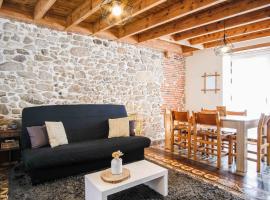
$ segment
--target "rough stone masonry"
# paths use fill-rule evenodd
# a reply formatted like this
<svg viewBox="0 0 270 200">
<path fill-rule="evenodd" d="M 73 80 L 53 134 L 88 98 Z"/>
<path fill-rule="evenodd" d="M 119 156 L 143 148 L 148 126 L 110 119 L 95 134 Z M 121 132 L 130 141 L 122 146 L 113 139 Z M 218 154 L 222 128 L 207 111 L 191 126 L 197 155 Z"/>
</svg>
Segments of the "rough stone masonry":
<svg viewBox="0 0 270 200">
<path fill-rule="evenodd" d="M 0 114 L 14 118 L 20 118 L 22 110 L 25 107 L 49 104 L 77 104 L 81 103 L 96 104 L 100 103 L 125 104 L 129 113 L 138 113 L 142 118 L 144 122 L 143 133 L 147 136 L 154 140 L 164 138 L 163 121 L 163 117 L 160 109 L 163 102 L 161 87 L 164 81 L 163 68 L 163 54 L 157 51 L 132 45 L 105 40 L 92 37 L 62 32 L 6 19 L 0 19 Z"/>
</svg>

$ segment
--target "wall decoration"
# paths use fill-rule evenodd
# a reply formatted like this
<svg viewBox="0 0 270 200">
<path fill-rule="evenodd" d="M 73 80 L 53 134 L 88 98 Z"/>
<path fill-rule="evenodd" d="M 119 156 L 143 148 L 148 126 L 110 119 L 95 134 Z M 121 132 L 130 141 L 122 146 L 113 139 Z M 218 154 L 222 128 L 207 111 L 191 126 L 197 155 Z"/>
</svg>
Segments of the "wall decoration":
<svg viewBox="0 0 270 200">
<path fill-rule="evenodd" d="M 214 74 L 210 74 L 204 73 L 204 75 L 202 76 L 204 80 L 203 90 L 202 88 L 201 92 L 202 90 L 205 94 L 207 91 L 214 91 L 216 93 L 221 90 L 217 88 L 217 83 L 219 75 L 220 76 L 216 71 Z"/>
</svg>

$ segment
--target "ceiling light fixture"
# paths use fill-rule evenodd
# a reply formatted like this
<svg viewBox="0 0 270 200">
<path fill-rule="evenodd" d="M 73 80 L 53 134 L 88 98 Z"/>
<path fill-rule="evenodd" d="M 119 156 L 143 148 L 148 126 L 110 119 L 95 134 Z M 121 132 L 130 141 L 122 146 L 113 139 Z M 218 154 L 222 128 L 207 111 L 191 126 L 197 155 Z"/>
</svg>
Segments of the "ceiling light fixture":
<svg viewBox="0 0 270 200">
<path fill-rule="evenodd" d="M 131 18 L 132 14 L 132 10 L 131 1 L 129 0 L 103 0 L 103 2 L 101 4 L 101 17 L 106 20 L 109 25 L 123 25 L 128 22 Z"/>
<path fill-rule="evenodd" d="M 234 47 L 232 43 L 230 43 L 230 42 L 226 36 L 225 21 L 224 22 L 224 33 L 223 37 L 221 41 L 222 45 L 215 48 L 214 49 L 215 54 L 218 56 L 222 56 L 231 54 L 233 51 L 233 47 Z"/>
</svg>

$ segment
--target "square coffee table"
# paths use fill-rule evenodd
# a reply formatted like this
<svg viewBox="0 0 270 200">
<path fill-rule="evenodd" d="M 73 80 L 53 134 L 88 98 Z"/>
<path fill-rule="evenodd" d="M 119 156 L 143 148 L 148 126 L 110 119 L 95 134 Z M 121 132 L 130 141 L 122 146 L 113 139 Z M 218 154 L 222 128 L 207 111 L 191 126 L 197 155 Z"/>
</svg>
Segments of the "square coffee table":
<svg viewBox="0 0 270 200">
<path fill-rule="evenodd" d="M 145 160 L 140 161 L 129 164 L 122 166 L 130 170 L 130 178 L 122 182 L 115 184 L 107 183 L 102 180 L 100 176 L 102 171 L 86 175 L 85 176 L 85 200 L 106 200 L 109 195 L 119 192 L 138 185 L 143 184 L 148 186 L 157 192 L 164 196 L 168 196 L 168 170 L 164 168 L 152 163 Z"/>
</svg>

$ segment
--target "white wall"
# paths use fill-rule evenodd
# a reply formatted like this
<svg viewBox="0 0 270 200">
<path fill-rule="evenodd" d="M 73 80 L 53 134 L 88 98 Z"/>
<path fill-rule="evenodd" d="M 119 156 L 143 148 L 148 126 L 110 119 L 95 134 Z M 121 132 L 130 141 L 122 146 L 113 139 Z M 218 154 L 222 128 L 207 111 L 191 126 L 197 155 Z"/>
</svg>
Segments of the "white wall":
<svg viewBox="0 0 270 200">
<path fill-rule="evenodd" d="M 186 58 L 186 108 L 190 111 L 198 111 L 202 108 L 214 109 L 218 105 L 222 105 L 222 61 L 222 57 L 216 56 L 212 49 L 206 49 L 194 53 L 192 56 Z M 204 80 L 201 76 L 205 73 L 214 73 L 216 72 L 221 75 L 218 78 L 218 88 L 221 90 L 216 93 L 212 91 L 204 93 L 201 89 L 203 90 Z"/>
</svg>

